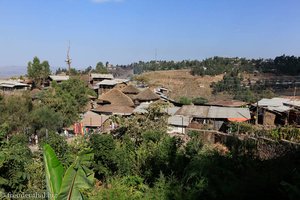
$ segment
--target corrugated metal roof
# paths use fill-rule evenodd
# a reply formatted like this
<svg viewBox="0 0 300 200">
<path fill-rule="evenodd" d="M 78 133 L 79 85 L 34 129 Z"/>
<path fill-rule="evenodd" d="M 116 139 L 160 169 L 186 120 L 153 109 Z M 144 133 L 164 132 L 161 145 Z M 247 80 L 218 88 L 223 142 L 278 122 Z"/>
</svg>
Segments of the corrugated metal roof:
<svg viewBox="0 0 300 200">
<path fill-rule="evenodd" d="M 272 106 L 267 107 L 267 110 L 279 112 L 285 112 L 291 110 L 292 108 L 287 106 L 281 105 L 283 106 L 274 107 L 270 107 Z"/>
<path fill-rule="evenodd" d="M 114 80 L 104 80 L 100 82 L 95 85 L 101 86 L 99 85 L 108 85 L 113 86 L 117 84 L 118 83 Z"/>
<path fill-rule="evenodd" d="M 96 85 L 100 86 L 101 85 L 108 85 L 112 86 L 122 83 L 126 83 L 130 80 L 124 79 L 114 79 L 110 80 L 104 80 L 96 84 Z"/>
<path fill-rule="evenodd" d="M 0 87 L 12 88 L 16 86 L 12 84 L 0 84 Z"/>
<path fill-rule="evenodd" d="M 113 79 L 118 83 L 127 83 L 131 80 L 128 79 Z"/>
<path fill-rule="evenodd" d="M 228 118 L 244 118 L 249 119 L 251 118 L 249 109 L 247 108 L 243 108 L 225 107 L 219 107 L 211 106 L 209 109 L 208 115 L 207 118 L 221 119 Z"/>
<path fill-rule="evenodd" d="M 251 118 L 249 109 L 247 108 L 243 108 L 225 107 L 207 106 L 203 106 L 187 105 L 189 106 L 184 106 L 178 110 L 175 114 L 178 115 L 200 118 L 225 119 L 223 118 L 244 118 L 249 119 Z"/>
<path fill-rule="evenodd" d="M 142 103 L 133 110 L 133 113 L 144 114 L 144 113 L 148 113 L 147 109 L 150 107 L 148 106 L 152 103 L 145 102 L 143 103 Z"/>
<path fill-rule="evenodd" d="M 178 107 L 174 106 L 176 107 L 168 107 L 163 110 L 167 113 L 169 114 L 167 115 L 175 115 L 175 113 L 182 107 Z"/>
<path fill-rule="evenodd" d="M 113 79 L 114 78 L 112 74 L 105 74 L 91 73 L 91 77 L 92 79 L 96 78 L 109 79 Z"/>
<path fill-rule="evenodd" d="M 49 77 L 54 81 L 64 81 L 69 80 L 69 76 L 54 75 L 50 75 Z"/>
<path fill-rule="evenodd" d="M 270 99 L 263 99 L 259 101 L 258 102 L 258 106 L 263 107 L 265 107 L 267 110 L 279 112 L 286 112 L 292 109 L 291 106 L 300 106 L 300 101 L 294 101 L 288 98 L 274 98 Z"/>
<path fill-rule="evenodd" d="M 168 118 L 168 123 L 169 125 L 182 126 L 187 127 L 189 124 L 192 118 L 187 117 L 185 116 L 175 115 Z"/>
<path fill-rule="evenodd" d="M 300 101 L 298 100 L 292 100 L 289 102 L 285 102 L 284 105 L 292 106 L 296 107 L 300 107 Z"/>
<path fill-rule="evenodd" d="M 203 106 L 187 105 L 183 105 L 175 114 L 175 115 L 179 115 L 195 117 L 202 118 L 207 118 L 207 117 L 209 110 L 209 106 Z"/>
<path fill-rule="evenodd" d="M 29 87 L 29 85 L 24 83 L 18 82 L 20 81 L 12 80 L 0 80 L 0 86 L 3 87 L 8 87 L 12 88 L 18 86 Z"/>
<path fill-rule="evenodd" d="M 282 98 L 276 98 L 268 99 L 264 98 L 259 101 L 258 102 L 258 106 L 267 107 L 277 107 L 281 106 L 285 103 L 291 102 L 290 101 L 290 99 Z"/>
</svg>

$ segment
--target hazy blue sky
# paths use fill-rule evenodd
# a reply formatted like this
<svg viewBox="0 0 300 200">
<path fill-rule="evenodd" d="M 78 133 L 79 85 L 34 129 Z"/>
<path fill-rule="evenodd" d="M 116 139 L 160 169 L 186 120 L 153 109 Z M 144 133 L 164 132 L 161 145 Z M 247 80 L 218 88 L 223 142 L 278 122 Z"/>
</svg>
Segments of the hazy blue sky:
<svg viewBox="0 0 300 200">
<path fill-rule="evenodd" d="M 300 0 L 295 0 L 0 0 L 0 66 L 25 66 L 36 55 L 42 60 L 48 60 L 52 67 L 65 67 L 65 58 L 69 39 L 71 43 L 71 55 L 74 67 L 83 68 L 90 65 L 94 66 L 99 61 L 108 61 L 114 64 L 125 64 L 141 60 L 150 60 L 155 58 L 155 49 L 157 49 L 157 58 L 166 60 L 201 59 L 212 56 L 235 56 L 253 58 L 263 57 L 268 58 L 283 54 L 300 56 Z"/>
</svg>

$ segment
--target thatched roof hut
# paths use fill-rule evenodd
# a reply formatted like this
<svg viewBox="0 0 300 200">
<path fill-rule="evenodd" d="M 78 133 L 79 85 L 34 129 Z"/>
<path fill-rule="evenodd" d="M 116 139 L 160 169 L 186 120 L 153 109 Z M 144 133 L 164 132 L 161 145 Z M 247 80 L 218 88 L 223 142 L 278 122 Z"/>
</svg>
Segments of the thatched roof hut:
<svg viewBox="0 0 300 200">
<path fill-rule="evenodd" d="M 104 115 L 100 115 L 91 111 L 89 111 L 84 114 L 82 119 L 81 122 L 84 125 L 82 126 L 89 127 L 101 127 L 102 125 L 109 117 Z"/>
<path fill-rule="evenodd" d="M 152 101 L 159 100 L 160 98 L 160 96 L 159 96 L 152 91 L 152 90 L 148 88 L 138 94 L 135 98 L 137 100 L 141 102 L 148 101 Z"/>
<path fill-rule="evenodd" d="M 141 92 L 140 91 L 140 90 L 134 86 L 133 85 L 130 85 L 126 86 L 126 87 L 122 89 L 122 92 L 125 94 L 135 94 L 135 95 Z"/>
<path fill-rule="evenodd" d="M 113 89 L 105 93 L 99 97 L 98 102 L 107 102 L 114 106 L 126 106 L 133 107 L 134 105 L 134 104 L 130 97 L 129 97 L 120 91 L 116 89 Z"/>
<path fill-rule="evenodd" d="M 102 105 L 104 106 L 99 106 L 95 109 L 94 110 L 95 112 L 104 114 L 108 114 L 111 115 L 109 114 L 125 115 L 125 116 L 127 115 L 131 115 L 133 112 L 134 108 L 129 106 L 107 105 Z"/>
</svg>

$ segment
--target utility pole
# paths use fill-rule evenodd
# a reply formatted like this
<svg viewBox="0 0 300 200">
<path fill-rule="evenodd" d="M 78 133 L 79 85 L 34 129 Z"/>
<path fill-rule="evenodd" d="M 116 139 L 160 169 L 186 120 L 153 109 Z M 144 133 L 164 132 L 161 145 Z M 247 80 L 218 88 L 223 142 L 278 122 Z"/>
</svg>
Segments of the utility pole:
<svg viewBox="0 0 300 200">
<path fill-rule="evenodd" d="M 67 53 L 67 59 L 64 61 L 67 63 L 68 67 L 68 75 L 70 75 L 71 65 L 72 59 L 71 59 L 69 54 L 70 52 L 70 40 L 69 43 Z"/>
<path fill-rule="evenodd" d="M 258 100 L 257 99 L 256 108 L 256 115 L 255 124 L 258 125 L 258 118 L 259 114 L 258 116 L 259 108 Z"/>
<path fill-rule="evenodd" d="M 182 120 L 182 134 L 184 134 L 184 129 L 183 126 L 184 128 L 183 124 L 184 126 L 183 121 L 183 116 L 181 116 Z"/>
</svg>

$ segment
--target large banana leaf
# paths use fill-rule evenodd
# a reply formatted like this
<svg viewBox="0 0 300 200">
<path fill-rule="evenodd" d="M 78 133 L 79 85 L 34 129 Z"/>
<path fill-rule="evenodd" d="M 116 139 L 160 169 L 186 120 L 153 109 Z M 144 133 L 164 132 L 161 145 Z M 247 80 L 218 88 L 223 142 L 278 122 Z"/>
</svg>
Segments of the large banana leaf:
<svg viewBox="0 0 300 200">
<path fill-rule="evenodd" d="M 62 178 L 64 174 L 64 169 L 62 165 L 56 156 L 55 152 L 54 151 L 51 147 L 50 145 L 46 144 L 43 148 L 43 154 L 45 166 L 46 180 L 48 192 L 50 193 L 50 198 L 53 200 L 54 200 L 56 195 L 58 195 L 61 187 L 62 182 Z"/>
<path fill-rule="evenodd" d="M 59 200 L 63 199 L 64 200 L 81 200 L 86 199 L 84 196 L 83 191 L 86 190 L 91 189 L 94 185 L 94 175 L 93 171 L 87 168 L 86 164 L 90 162 L 93 157 L 93 154 L 89 153 L 90 154 L 82 153 L 81 155 L 77 156 L 77 157 L 75 161 L 67 170 L 64 176 L 61 187 L 60 192 L 57 198 Z"/>
</svg>

